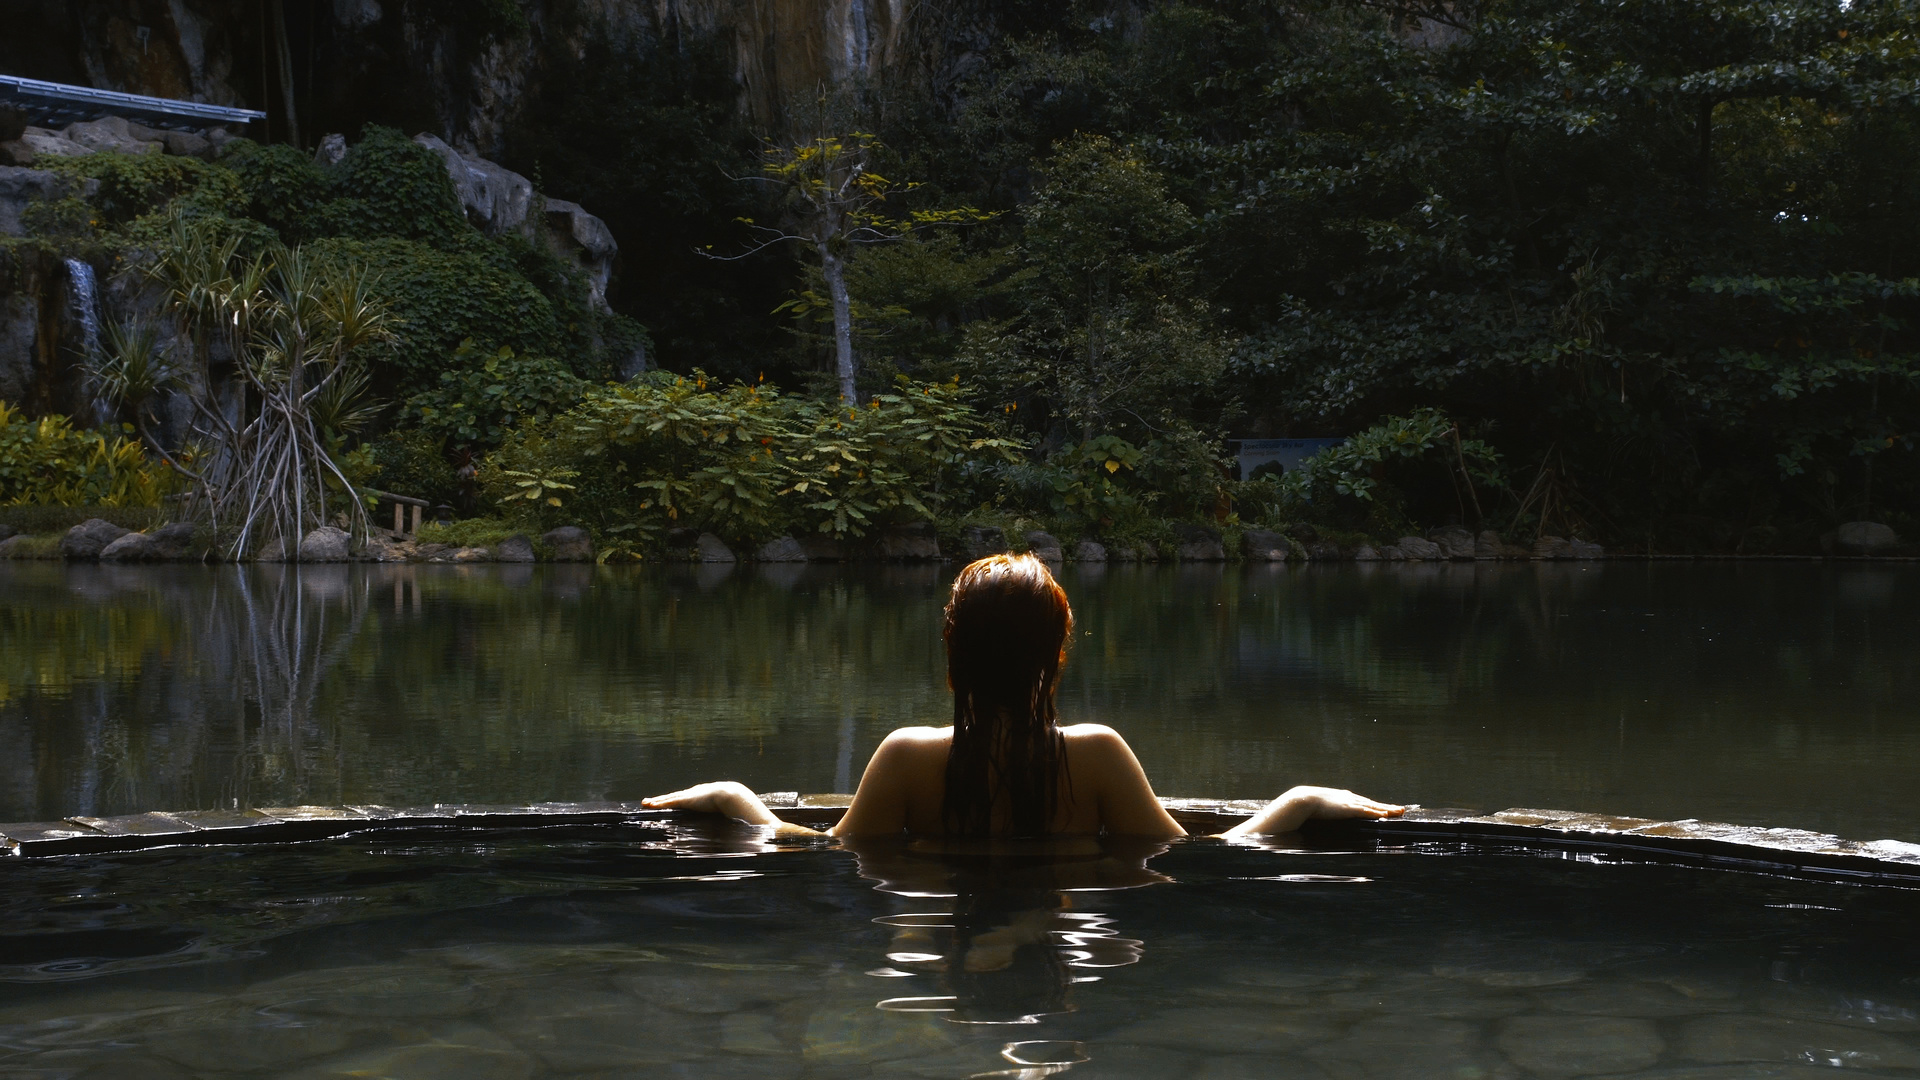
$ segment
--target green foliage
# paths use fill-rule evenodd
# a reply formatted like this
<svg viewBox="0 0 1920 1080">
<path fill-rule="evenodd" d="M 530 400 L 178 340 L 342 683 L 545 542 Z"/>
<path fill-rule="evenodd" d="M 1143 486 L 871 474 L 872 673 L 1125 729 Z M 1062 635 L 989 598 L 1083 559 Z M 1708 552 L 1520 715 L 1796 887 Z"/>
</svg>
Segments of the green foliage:
<svg viewBox="0 0 1920 1080">
<path fill-rule="evenodd" d="M 370 483 L 393 493 L 421 499 L 435 505 L 456 505 L 463 498 L 463 488 L 455 469 L 446 459 L 443 440 L 419 428 L 401 428 L 371 441 L 366 445 L 373 467 L 368 479 Z"/>
<path fill-rule="evenodd" d="M 587 386 L 561 363 L 548 357 L 518 355 L 507 345 L 484 357 L 470 337 L 456 349 L 450 366 L 440 374 L 436 387 L 408 399 L 406 413 L 429 435 L 451 445 L 489 449 L 499 444 L 513 425 L 523 420 L 541 421 L 573 406 Z"/>
<path fill-rule="evenodd" d="M 864 408 L 787 396 L 765 385 L 716 384 L 697 374 L 691 378 L 660 375 L 591 391 L 578 407 L 550 421 L 523 426 L 486 460 L 479 477 L 488 496 L 538 524 L 585 521 L 615 539 L 648 541 L 672 527 L 699 527 L 741 539 L 760 539 L 791 528 L 856 537 L 882 524 L 932 517 L 948 504 L 957 474 L 972 456 L 1005 454 L 1012 444 L 990 436 L 957 383 L 900 382 L 894 394 L 878 395 Z"/>
<path fill-rule="evenodd" d="M 443 524 L 436 522 L 424 522 L 416 537 L 421 544 L 436 543 L 459 547 L 493 547 L 514 535 L 525 535 L 526 529 L 503 518 L 482 517 L 460 519 Z M 537 537 L 530 537 L 538 553 L 540 549 Z"/>
<path fill-rule="evenodd" d="M 249 140 L 235 140 L 226 147 L 218 163 L 233 174 L 239 197 L 239 213 L 274 229 L 284 243 L 297 244 L 339 233 L 345 225 L 333 182 L 311 156 L 285 144 L 260 145 Z"/>
<path fill-rule="evenodd" d="M 334 211 L 348 234 L 362 239 L 379 241 L 394 238 L 417 241 L 444 249 L 454 248 L 471 232 L 443 160 L 432 151 L 416 143 L 398 130 L 370 124 L 336 167 L 333 187 L 348 204 Z"/>
<path fill-rule="evenodd" d="M 38 159 L 35 165 L 82 181 L 98 181 L 98 188 L 86 201 L 98 211 L 102 226 L 121 226 L 160 211 L 179 200 L 185 200 L 202 213 L 218 213 L 233 208 L 240 194 L 231 172 L 194 158 L 153 153 L 132 155 L 109 151 L 75 157 Z"/>
<path fill-rule="evenodd" d="M 1206 304 L 1198 298 L 1191 266 L 1197 225 L 1186 207 L 1169 195 L 1164 180 L 1133 152 L 1099 136 L 1081 136 L 1063 142 L 1048 163 L 1047 180 L 1020 212 L 1024 228 L 1019 254 L 1029 274 L 1013 297 L 1018 312 L 1006 323 L 977 323 L 961 364 L 1004 393 L 1035 395 L 1048 417 L 1075 429 L 1083 442 L 1128 422 L 1150 428 L 1150 420 L 1181 409 L 1216 380 L 1226 355 Z"/>
<path fill-rule="evenodd" d="M 1383 494 L 1399 495 L 1386 486 L 1389 465 L 1396 460 L 1439 459 L 1452 481 L 1492 492 L 1507 486 L 1499 454 L 1483 441 L 1461 438 L 1458 427 L 1442 413 L 1428 409 L 1403 417 L 1390 417 L 1307 459 L 1275 483 L 1282 505 L 1302 513 L 1317 505 L 1337 512 L 1341 498 L 1367 504 L 1380 501 Z"/>
<path fill-rule="evenodd" d="M 163 507 L 86 505 L 74 506 L 43 504 L 0 504 L 0 525 L 12 526 L 20 534 L 54 537 L 57 546 L 58 537 L 73 527 L 93 518 L 105 520 L 120 527 L 138 531 L 149 530 L 170 520 Z"/>
<path fill-rule="evenodd" d="M 378 385 L 393 393 L 419 392 L 434 387 L 464 340 L 472 339 L 484 351 L 506 346 L 517 353 L 552 354 L 557 332 L 551 302 L 521 276 L 505 266 L 480 242 L 465 250 L 447 251 L 406 239 L 351 240 L 335 238 L 314 243 L 315 253 L 364 265 L 378 276 L 378 289 L 394 313 L 396 341 L 384 357 Z M 478 364 L 485 354 L 471 350 L 466 354 Z"/>
<path fill-rule="evenodd" d="M 158 507 L 161 496 L 171 490 L 171 477 L 162 467 L 148 461 L 138 439 L 75 429 L 66 417 L 53 414 L 29 420 L 16 409 L 0 401 L 0 505 Z"/>
</svg>

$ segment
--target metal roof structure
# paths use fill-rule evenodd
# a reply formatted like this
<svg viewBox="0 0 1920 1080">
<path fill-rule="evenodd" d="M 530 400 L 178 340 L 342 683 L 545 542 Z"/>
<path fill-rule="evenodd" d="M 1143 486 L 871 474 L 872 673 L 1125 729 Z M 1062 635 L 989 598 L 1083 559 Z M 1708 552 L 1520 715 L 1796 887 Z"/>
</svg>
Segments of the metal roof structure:
<svg viewBox="0 0 1920 1080">
<path fill-rule="evenodd" d="M 120 116 L 159 128 L 205 128 L 220 125 L 241 125 L 266 119 L 265 112 L 172 99 L 144 96 L 0 74 L 0 107 L 9 107 L 25 113 L 30 124 L 57 128 L 73 122 Z"/>
</svg>

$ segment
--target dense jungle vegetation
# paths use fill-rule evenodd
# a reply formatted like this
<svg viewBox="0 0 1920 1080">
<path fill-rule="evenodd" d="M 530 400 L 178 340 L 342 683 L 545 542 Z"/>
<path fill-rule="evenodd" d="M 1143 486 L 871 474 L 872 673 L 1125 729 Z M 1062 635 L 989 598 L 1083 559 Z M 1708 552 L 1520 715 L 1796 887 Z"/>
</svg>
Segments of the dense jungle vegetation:
<svg viewBox="0 0 1920 1080">
<path fill-rule="evenodd" d="M 1920 2 L 1497 0 L 1425 6 L 1347 0 L 1211 2 L 1009 7 L 992 53 L 959 84 L 930 87 L 913 75 L 827 94 L 765 133 L 742 117 L 719 43 L 625 41 L 610 33 L 577 64 L 553 72 L 509 139 L 506 164 L 605 218 L 623 248 L 612 317 L 593 310 L 561 262 L 523 242 L 485 239 L 465 224 L 435 161 L 394 132 L 374 128 L 330 171 L 288 147 L 246 146 L 215 163 L 72 161 L 105 181 L 91 203 L 50 212 L 43 233 L 140 250 L 182 215 L 224 220 L 256 248 L 278 243 L 371 267 L 397 323 L 393 342 L 361 351 L 370 413 L 328 434 L 372 482 L 521 522 L 578 520 L 637 553 L 684 525 L 751 542 L 797 528 L 856 535 L 893 520 L 1034 522 L 1067 537 L 1149 535 L 1173 521 L 1314 525 L 1384 537 L 1443 523 L 1589 537 L 1629 551 L 1810 552 L 1837 522 L 1869 518 L 1920 531 L 1920 29 Z M 1283 482 L 1232 479 L 1227 437 L 1355 436 L 1343 453 Z M 799 163 L 832 155 L 867 179 L 866 201 L 823 207 Z M 610 385 L 612 359 L 647 334 L 657 372 Z M 835 390 L 838 337 L 852 348 L 857 401 Z"/>
</svg>

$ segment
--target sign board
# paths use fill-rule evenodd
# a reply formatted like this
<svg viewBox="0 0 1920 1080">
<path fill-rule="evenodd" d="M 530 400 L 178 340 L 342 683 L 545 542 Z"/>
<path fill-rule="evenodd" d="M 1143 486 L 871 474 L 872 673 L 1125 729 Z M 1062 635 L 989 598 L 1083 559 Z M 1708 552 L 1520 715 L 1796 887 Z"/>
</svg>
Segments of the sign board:
<svg viewBox="0 0 1920 1080">
<path fill-rule="evenodd" d="M 1344 438 L 1306 438 L 1302 439 L 1249 439 L 1231 440 L 1237 458 L 1236 479 L 1250 479 L 1256 476 L 1281 475 L 1298 467 L 1303 461 L 1324 449 L 1344 443 Z"/>
</svg>

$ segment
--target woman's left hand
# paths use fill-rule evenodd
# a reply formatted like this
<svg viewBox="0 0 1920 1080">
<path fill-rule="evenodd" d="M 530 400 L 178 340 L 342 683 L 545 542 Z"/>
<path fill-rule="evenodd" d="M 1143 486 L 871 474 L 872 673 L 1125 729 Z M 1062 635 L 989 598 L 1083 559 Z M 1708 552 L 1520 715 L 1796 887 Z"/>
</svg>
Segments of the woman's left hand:
<svg viewBox="0 0 1920 1080">
<path fill-rule="evenodd" d="M 780 821 L 753 791 L 745 785 L 734 781 L 719 781 L 696 785 L 679 791 L 643 799 L 641 804 L 650 809 L 678 809 L 723 814 L 756 825 L 779 825 Z"/>
</svg>

